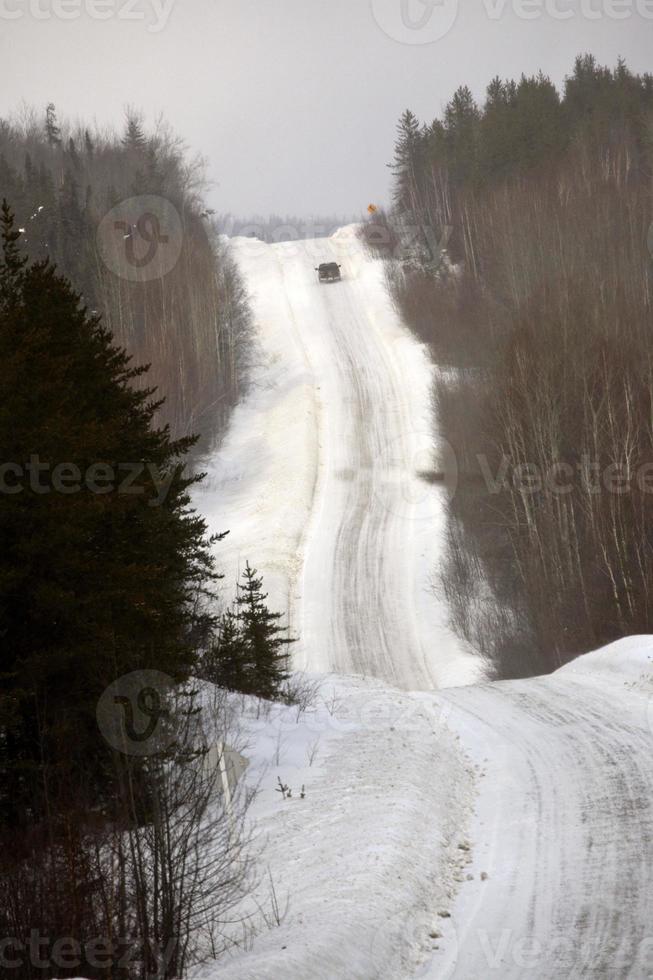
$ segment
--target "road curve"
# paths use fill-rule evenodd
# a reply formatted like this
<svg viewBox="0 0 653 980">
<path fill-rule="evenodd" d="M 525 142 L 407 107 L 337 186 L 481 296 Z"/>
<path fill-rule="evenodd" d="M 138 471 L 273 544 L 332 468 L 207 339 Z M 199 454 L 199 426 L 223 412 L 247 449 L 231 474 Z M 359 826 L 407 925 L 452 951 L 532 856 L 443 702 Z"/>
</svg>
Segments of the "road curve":
<svg viewBox="0 0 653 980">
<path fill-rule="evenodd" d="M 651 886 L 653 831 L 653 768 L 650 693 L 632 689 L 617 675 L 595 684 L 590 673 L 580 678 L 566 669 L 550 677 L 492 684 L 442 692 L 437 696 L 448 711 L 448 726 L 460 735 L 462 746 L 479 766 L 479 799 L 471 834 L 473 860 L 468 869 L 473 878 L 463 884 L 454 908 L 449 937 L 422 976 L 440 980 L 484 980 L 488 977 L 544 980 L 564 978 L 641 978 L 653 976 L 653 890 Z M 615 663 L 626 654 L 617 649 Z"/>
</svg>

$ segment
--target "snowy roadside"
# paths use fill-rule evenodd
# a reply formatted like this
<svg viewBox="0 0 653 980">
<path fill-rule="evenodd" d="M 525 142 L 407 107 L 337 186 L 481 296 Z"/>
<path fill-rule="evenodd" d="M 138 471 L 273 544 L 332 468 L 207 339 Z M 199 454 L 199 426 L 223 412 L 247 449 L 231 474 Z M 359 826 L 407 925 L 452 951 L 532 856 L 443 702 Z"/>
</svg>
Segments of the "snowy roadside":
<svg viewBox="0 0 653 980">
<path fill-rule="evenodd" d="M 259 791 L 249 812 L 260 854 L 258 887 L 231 916 L 232 951 L 190 973 L 191 980 L 409 980 L 521 980 L 525 976 L 556 980 L 561 977 L 644 977 L 653 975 L 651 935 L 650 842 L 653 838 L 653 637 L 631 637 L 583 656 L 550 676 L 411 694 L 368 678 L 313 675 L 321 687 L 313 705 L 305 710 L 238 698 L 241 750 L 250 762 L 242 780 Z M 293 791 L 283 800 L 278 781 Z"/>
<path fill-rule="evenodd" d="M 196 973 L 202 980 L 279 978 L 294 980 L 394 978 L 410 975 L 440 944 L 447 945 L 448 913 L 468 860 L 466 832 L 474 801 L 474 771 L 446 726 L 446 711 L 428 695 L 402 693 L 375 681 L 331 676 L 323 681 L 316 706 L 301 715 L 296 708 L 272 706 L 265 718 L 249 708 L 242 720 L 249 741 L 247 783 L 260 789 L 249 815 L 256 823 L 258 841 L 264 844 L 263 876 L 258 890 L 241 909 L 264 927 L 256 937 L 239 935 L 242 946 Z M 256 909 L 259 904 L 273 921 L 271 880 L 283 920 L 266 927 Z M 292 790 L 291 799 L 282 799 L 278 779 Z"/>
<path fill-rule="evenodd" d="M 555 672 L 553 676 L 567 680 L 595 684 L 617 690 L 622 689 L 641 693 L 649 699 L 653 693 L 653 636 L 643 635 L 633 635 L 621 639 L 602 648 L 580 656 Z"/>
<path fill-rule="evenodd" d="M 213 532 L 231 531 L 216 549 L 218 567 L 226 573 L 222 594 L 229 603 L 246 559 L 261 571 L 272 608 L 286 613 L 299 642 L 292 649 L 295 666 L 314 672 L 375 676 L 407 691 L 474 682 L 483 672 L 482 663 L 449 631 L 447 609 L 433 593 L 432 576 L 442 553 L 444 511 L 441 491 L 420 476 L 433 464 L 431 398 L 434 368 L 423 345 L 404 327 L 388 296 L 381 262 L 368 254 L 352 225 L 325 239 L 269 245 L 250 239 L 234 239 L 231 247 L 251 294 L 258 347 L 250 390 L 235 410 L 224 443 L 208 464 L 208 478 L 195 494 L 195 504 Z M 313 266 L 326 258 L 342 264 L 343 281 L 331 286 L 319 285 Z"/>
<path fill-rule="evenodd" d="M 250 385 L 246 398 L 235 407 L 225 441 L 204 468 L 208 476 L 194 494 L 194 504 L 207 522 L 211 534 L 229 530 L 230 534 L 216 549 L 218 568 L 225 573 L 223 588 L 226 603 L 232 600 L 236 583 L 247 560 L 262 573 L 271 608 L 292 615 L 295 582 L 302 566 L 302 539 L 311 513 L 318 471 L 318 441 L 319 411 L 315 381 L 295 328 L 292 310 L 278 284 L 282 273 L 276 251 L 256 240 L 235 238 L 230 243 L 233 257 L 245 272 L 256 324 L 256 341 Z"/>
</svg>

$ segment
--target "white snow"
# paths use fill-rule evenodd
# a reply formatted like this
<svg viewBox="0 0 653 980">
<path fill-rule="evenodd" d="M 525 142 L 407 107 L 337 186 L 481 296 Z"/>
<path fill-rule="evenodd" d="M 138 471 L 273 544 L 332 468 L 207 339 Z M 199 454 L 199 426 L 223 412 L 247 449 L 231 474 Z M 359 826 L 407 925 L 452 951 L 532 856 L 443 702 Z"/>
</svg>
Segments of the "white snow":
<svg viewBox="0 0 653 980">
<path fill-rule="evenodd" d="M 316 706 L 300 715 L 295 707 L 269 706 L 267 717 L 258 714 L 251 700 L 242 720 L 249 737 L 247 783 L 260 788 L 251 813 L 265 851 L 260 886 L 239 912 L 258 925 L 259 934 L 248 942 L 237 928 L 233 934 L 243 944 L 230 955 L 201 969 L 197 976 L 259 980 L 266 978 L 395 978 L 411 974 L 439 942 L 428 934 L 446 935 L 450 922 L 437 914 L 448 911 L 469 855 L 462 848 L 473 799 L 473 777 L 457 742 L 444 725 L 440 706 L 434 705 L 430 695 L 413 695 L 386 687 L 377 681 L 335 677 L 324 680 Z M 269 871 L 284 921 L 266 928 L 257 905 L 272 919 Z M 291 798 L 283 800 L 277 788 L 279 779 L 293 790 Z"/>
<path fill-rule="evenodd" d="M 281 908 L 288 910 L 280 926 L 262 927 L 258 935 L 218 964 L 208 964 L 199 974 L 206 978 L 325 978 L 467 980 L 578 977 L 652 977 L 653 945 L 649 936 L 653 902 L 649 881 L 648 849 L 653 836 L 652 681 L 653 637 L 633 637 L 587 655 L 548 677 L 421 693 L 401 692 L 374 680 L 333 676 L 324 680 L 316 706 L 306 713 L 275 705 L 263 719 L 245 715 L 250 739 L 248 784 L 262 787 L 252 811 L 264 849 L 263 873 L 269 868 Z M 266 876 L 245 910 L 270 904 L 270 882 Z M 292 799 L 283 801 L 276 790 L 277 777 L 293 789 Z"/>
<path fill-rule="evenodd" d="M 580 656 L 557 671 L 556 676 L 582 683 L 595 683 L 601 685 L 611 685 L 617 689 L 622 685 L 630 688 L 650 693 L 653 689 L 653 636 L 635 636 L 621 639 L 600 649 Z"/>
<path fill-rule="evenodd" d="M 419 473 L 433 467 L 431 391 L 434 370 L 424 347 L 403 326 L 389 300 L 380 262 L 369 257 L 351 225 L 327 239 L 268 245 L 252 239 L 234 239 L 232 248 L 252 296 L 259 348 L 250 394 L 236 410 L 226 440 L 210 466 L 208 480 L 196 499 L 199 510 L 209 519 L 211 529 L 232 531 L 218 549 L 218 559 L 228 578 L 226 597 L 246 559 L 263 572 L 271 604 L 287 613 L 301 641 L 293 650 L 298 668 L 379 677 L 403 689 L 426 689 L 469 682 L 481 675 L 480 663 L 448 631 L 446 610 L 433 594 L 431 578 L 440 555 L 444 510 L 443 489 L 422 480 Z M 314 268 L 321 261 L 338 261 L 342 267 L 342 282 L 320 285 Z"/>
<path fill-rule="evenodd" d="M 652 752 L 653 637 L 629 637 L 581 657 L 548 677 L 483 685 L 442 692 L 437 696 L 452 709 L 447 722 L 477 766 L 479 795 L 469 837 L 473 842 L 472 881 L 464 881 L 453 909 L 452 924 L 455 936 L 444 974 L 441 961 L 434 960 L 417 975 L 435 980 L 451 976 L 461 980 L 534 977 L 541 980 L 563 977 L 621 978 L 653 976 L 651 845 L 653 838 L 653 759 Z"/>
<path fill-rule="evenodd" d="M 584 656 L 547 678 L 483 684 L 479 663 L 448 634 L 445 611 L 429 590 L 429 577 L 441 554 L 442 491 L 418 478 L 431 462 L 430 386 L 434 372 L 424 350 L 403 327 L 387 298 L 380 264 L 368 258 L 350 227 L 327 240 L 269 246 L 247 238 L 233 246 L 252 293 L 260 347 L 252 389 L 235 414 L 227 439 L 211 466 L 211 480 L 196 502 L 215 530 L 232 529 L 218 549 L 219 564 L 227 571 L 226 599 L 246 558 L 263 572 L 272 605 L 287 612 L 302 641 L 296 645 L 296 665 L 327 676 L 322 700 L 334 702 L 297 719 L 292 709 L 272 708 L 268 718 L 249 724 L 251 765 L 245 778 L 262 786 L 253 811 L 279 900 L 290 905 L 282 925 L 264 931 L 227 961 L 205 967 L 208 978 L 427 978 L 461 980 L 653 977 L 653 891 L 649 886 L 653 832 L 652 679 L 653 637 L 632 637 Z M 329 259 L 342 262 L 343 282 L 320 286 L 312 267 Z M 284 802 L 275 790 L 277 776 L 293 787 L 293 798 Z M 268 902 L 265 878 L 256 899 Z M 308 757 L 319 738 L 313 766 Z"/>
<path fill-rule="evenodd" d="M 448 935 L 449 920 L 437 914 L 449 908 L 468 853 L 460 848 L 473 797 L 473 775 L 456 741 L 443 724 L 447 710 L 429 694 L 408 694 L 398 688 L 432 688 L 448 682 L 464 683 L 481 674 L 478 662 L 456 642 L 445 626 L 445 611 L 432 593 L 429 580 L 439 555 L 443 510 L 441 491 L 417 475 L 432 466 L 431 405 L 432 366 L 423 347 L 405 330 L 388 300 L 381 264 L 367 256 L 352 227 L 328 239 L 271 246 L 249 239 L 234 239 L 231 247 L 249 286 L 257 325 L 258 348 L 250 392 L 234 414 L 226 440 L 210 464 L 208 479 L 195 501 L 213 531 L 231 530 L 216 552 L 226 574 L 226 601 L 247 558 L 262 572 L 272 607 L 286 611 L 301 640 L 294 649 L 296 665 L 322 675 L 321 707 L 297 720 L 296 710 L 275 706 L 266 719 L 246 719 L 250 736 L 248 784 L 262 786 L 250 815 L 267 841 L 264 852 L 281 905 L 289 898 L 288 914 L 281 927 L 262 931 L 251 948 L 218 967 L 219 977 L 395 977 L 409 974 L 439 942 L 428 934 Z M 342 264 L 343 281 L 320 286 L 313 266 L 330 259 Z M 269 905 L 269 880 L 264 876 L 253 902 Z M 277 790 L 278 778 L 293 788 L 293 798 L 284 801 Z"/>
</svg>

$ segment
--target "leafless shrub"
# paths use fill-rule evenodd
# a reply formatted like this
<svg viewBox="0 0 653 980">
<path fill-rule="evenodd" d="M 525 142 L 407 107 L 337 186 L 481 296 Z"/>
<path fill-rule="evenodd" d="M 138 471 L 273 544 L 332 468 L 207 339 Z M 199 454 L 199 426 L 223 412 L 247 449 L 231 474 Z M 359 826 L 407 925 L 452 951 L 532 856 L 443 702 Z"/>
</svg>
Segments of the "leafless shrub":
<svg viewBox="0 0 653 980">
<path fill-rule="evenodd" d="M 255 882 L 245 816 L 252 797 L 237 783 L 226 792 L 223 777 L 227 742 L 214 740 L 229 729 L 229 741 L 237 744 L 238 732 L 221 717 L 219 726 L 204 727 L 204 718 L 187 694 L 175 698 L 173 721 L 177 738 L 173 751 L 142 759 L 116 753 L 115 764 L 120 793 L 113 820 L 101 814 L 79 814 L 73 809 L 53 822 L 25 833 L 16 832 L 15 849 L 0 856 L 0 927 L 4 936 L 17 938 L 29 952 L 31 931 L 36 928 L 43 939 L 39 966 L 27 952 L 21 962 L 21 977 L 63 976 L 56 944 L 69 939 L 78 947 L 78 963 L 68 962 L 75 975 L 140 980 L 150 976 L 165 980 L 182 975 L 193 965 L 220 954 L 232 944 L 235 911 Z M 94 958 L 94 943 L 101 939 L 105 950 L 100 966 Z M 2 964 L 0 976 L 19 975 Z"/>
<path fill-rule="evenodd" d="M 341 699 L 336 690 L 334 689 L 328 698 L 323 698 L 323 702 L 329 713 L 333 717 L 338 710 L 341 703 Z"/>
<path fill-rule="evenodd" d="M 650 355 L 653 265 L 646 243 L 650 216 L 648 180 L 636 163 L 642 155 L 624 131 L 597 147 L 590 137 L 578 137 L 565 158 L 547 171 L 480 188 L 468 186 L 440 199 L 440 212 L 450 205 L 463 274 L 435 279 L 428 271 L 394 271 L 391 287 L 400 310 L 422 339 L 429 342 L 441 367 L 435 390 L 437 428 L 455 448 L 459 469 L 458 491 L 450 506 L 448 556 L 441 586 L 448 600 L 454 629 L 493 662 L 498 677 L 552 670 L 576 654 L 627 633 L 649 633 L 653 627 L 653 561 L 650 548 L 653 495 L 636 479 L 653 461 L 650 419 L 653 413 L 653 362 Z M 569 492 L 559 493 L 546 484 L 529 491 L 511 475 L 529 467 L 548 475 L 560 463 L 571 469 Z M 585 459 L 602 474 L 614 468 L 628 480 L 628 492 L 590 487 L 583 471 Z M 508 460 L 508 479 L 492 489 L 485 477 L 499 472 L 503 460 Z"/>
<path fill-rule="evenodd" d="M 269 909 L 257 902 L 258 911 L 267 929 L 271 929 L 276 927 L 280 927 L 287 916 L 291 898 L 288 895 L 283 906 L 280 905 L 271 871 L 268 867 L 269 891 Z"/>
<path fill-rule="evenodd" d="M 317 756 L 319 748 L 320 743 L 320 739 L 319 737 L 307 747 L 307 759 L 310 767 L 312 766 Z"/>
<path fill-rule="evenodd" d="M 312 678 L 301 672 L 294 672 L 285 683 L 282 693 L 283 702 L 290 706 L 296 706 L 297 710 L 296 717 L 298 722 L 301 716 L 316 705 L 318 699 L 322 682 L 320 678 Z"/>
</svg>

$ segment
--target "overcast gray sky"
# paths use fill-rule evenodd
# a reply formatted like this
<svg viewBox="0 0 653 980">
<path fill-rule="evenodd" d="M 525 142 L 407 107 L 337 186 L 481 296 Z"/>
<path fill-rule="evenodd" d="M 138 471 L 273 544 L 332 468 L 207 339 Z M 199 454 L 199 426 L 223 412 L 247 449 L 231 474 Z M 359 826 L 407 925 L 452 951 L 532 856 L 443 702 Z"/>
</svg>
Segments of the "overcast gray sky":
<svg viewBox="0 0 653 980">
<path fill-rule="evenodd" d="M 395 125 L 400 112 L 408 106 L 426 121 L 437 115 L 456 87 L 466 82 L 480 98 L 491 76 L 515 77 L 541 68 L 559 84 L 579 51 L 592 51 L 601 62 L 613 65 L 621 53 L 635 71 L 653 70 L 653 0 L 449 0 L 142 0 L 0 0 L 0 115 L 11 114 L 22 100 L 40 107 L 53 100 L 60 114 L 120 125 L 126 103 L 142 108 L 149 122 L 161 111 L 192 148 L 206 156 L 213 185 L 210 204 L 219 210 L 245 214 L 359 213 L 369 202 L 386 200 Z"/>
</svg>

